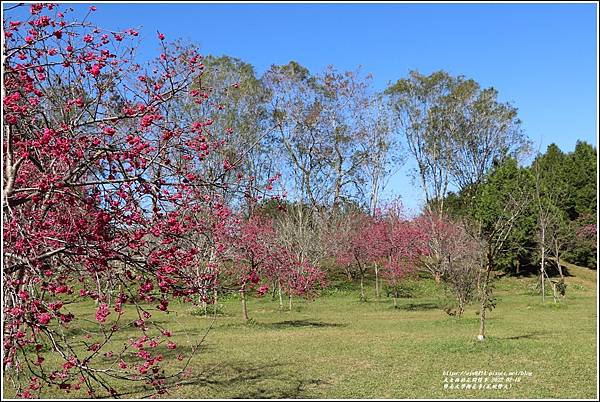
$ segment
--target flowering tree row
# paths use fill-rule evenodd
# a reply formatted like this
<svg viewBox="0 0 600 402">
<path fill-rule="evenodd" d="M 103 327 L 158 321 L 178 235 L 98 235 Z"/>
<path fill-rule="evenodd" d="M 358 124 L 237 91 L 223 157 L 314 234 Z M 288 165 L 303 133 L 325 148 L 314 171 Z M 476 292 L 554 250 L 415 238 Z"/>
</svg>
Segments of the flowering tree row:
<svg viewBox="0 0 600 402">
<path fill-rule="evenodd" d="M 353 212 L 337 225 L 331 246 L 337 263 L 344 266 L 355 266 L 359 273 L 361 290 L 360 297 L 361 301 L 365 301 L 364 280 L 367 272 L 373 269 L 375 273 L 376 285 L 376 293 L 379 297 L 379 275 L 383 277 L 393 291 L 395 306 L 398 298 L 397 287 L 403 279 L 416 271 L 422 257 L 428 253 L 427 240 L 427 233 L 417 220 L 411 220 L 404 216 L 400 204 L 392 204 L 384 210 L 378 210 L 374 217 L 359 211 Z"/>
<path fill-rule="evenodd" d="M 224 272 L 233 279 L 239 293 L 242 306 L 243 320 L 249 321 L 246 293 L 255 286 L 257 293 L 262 296 L 269 291 L 269 284 L 276 283 L 279 289 L 290 296 L 299 296 L 310 298 L 316 296 L 316 291 L 326 285 L 325 272 L 305 261 L 298 259 L 296 255 L 281 245 L 274 227 L 272 219 L 257 215 L 246 220 L 238 219 L 234 220 L 221 238 L 230 249 L 225 253 L 227 260 L 224 264 Z"/>
<path fill-rule="evenodd" d="M 254 220 L 243 224 L 238 236 L 230 236 L 228 230 L 237 215 L 226 198 L 233 194 L 254 194 L 251 198 L 266 197 L 275 177 L 262 184 L 247 179 L 237 170 L 245 155 L 222 152 L 234 130 L 214 131 L 213 122 L 225 108 L 212 100 L 216 94 L 237 91 L 237 83 L 224 88 L 202 87 L 201 80 L 205 70 L 202 56 L 192 48 L 167 43 L 164 34 L 157 33 L 156 41 L 163 51 L 147 66 L 134 62 L 136 29 L 115 32 L 99 28 L 88 22 L 74 20 L 52 3 L 29 5 L 28 15 L 21 19 L 11 18 L 11 12 L 22 15 L 22 6 L 7 7 L 4 23 L 3 154 L 3 366 L 20 398 L 39 395 L 44 385 L 69 390 L 87 389 L 89 396 L 118 395 L 123 391 L 112 388 L 115 380 L 144 381 L 153 392 L 164 393 L 186 366 L 190 355 L 178 354 L 179 367 L 164 369 L 165 349 L 177 350 L 169 329 L 156 322 L 156 316 L 169 313 L 171 300 L 210 300 L 218 284 L 220 264 L 231 259 L 250 268 L 240 283 L 242 293 L 248 280 L 255 281 L 253 274 L 277 275 L 289 293 L 310 293 L 313 268 L 290 262 L 275 250 L 254 249 L 252 242 L 262 235 Z M 192 118 L 180 112 L 182 104 L 192 104 L 204 112 Z M 92 314 L 80 314 L 74 306 L 88 300 L 95 306 Z M 84 336 L 72 336 L 72 329 L 92 324 L 96 328 Z M 43 351 L 50 350 L 63 361 L 58 365 L 45 362 Z M 112 342 L 118 331 L 133 331 L 127 343 Z"/>
</svg>

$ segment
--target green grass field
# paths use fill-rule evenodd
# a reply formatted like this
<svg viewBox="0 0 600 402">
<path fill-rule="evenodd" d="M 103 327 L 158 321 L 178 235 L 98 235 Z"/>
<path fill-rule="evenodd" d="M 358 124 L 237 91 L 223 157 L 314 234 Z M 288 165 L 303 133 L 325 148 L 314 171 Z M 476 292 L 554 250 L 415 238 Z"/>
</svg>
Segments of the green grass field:
<svg viewBox="0 0 600 402">
<path fill-rule="evenodd" d="M 368 303 L 359 303 L 357 290 L 351 287 L 332 287 L 314 302 L 295 301 L 293 311 L 278 311 L 278 303 L 269 297 L 250 299 L 249 308 L 253 322 L 243 325 L 238 298 L 232 297 L 222 302 L 224 315 L 217 317 L 200 351 L 193 357 L 191 373 L 184 383 L 170 390 L 169 398 L 593 398 L 597 396 L 596 351 L 596 271 L 571 266 L 566 299 L 556 306 L 549 297 L 544 305 L 534 290 L 535 278 L 503 278 L 496 284 L 497 308 L 489 314 L 487 340 L 482 343 L 476 341 L 478 322 L 475 306 L 470 306 L 462 318 L 453 317 L 440 310 L 445 302 L 430 279 L 417 282 L 411 298 L 400 299 L 399 309 L 393 309 L 391 299 L 374 300 L 372 286 Z M 444 371 L 464 371 L 531 371 L 509 389 L 444 389 Z M 199 309 L 180 305 L 172 316 L 175 341 L 184 349 L 202 336 L 213 320 L 197 314 Z M 127 383 L 128 397 L 139 397 L 148 393 Z M 48 391 L 47 397 L 65 397 L 61 391 Z M 5 397 L 14 395 L 10 388 L 5 388 Z M 132 335 L 124 333 L 118 343 Z M 72 397 L 84 396 L 71 393 Z"/>
</svg>

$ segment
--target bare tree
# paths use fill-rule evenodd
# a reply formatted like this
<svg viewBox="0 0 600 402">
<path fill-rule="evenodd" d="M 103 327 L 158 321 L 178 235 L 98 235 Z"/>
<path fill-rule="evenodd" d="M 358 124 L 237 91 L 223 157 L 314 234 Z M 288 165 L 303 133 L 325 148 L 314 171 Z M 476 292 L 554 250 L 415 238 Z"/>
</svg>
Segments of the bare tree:
<svg viewBox="0 0 600 402">
<path fill-rule="evenodd" d="M 499 165 L 478 188 L 474 208 L 474 231 L 472 236 L 481 240 L 484 247 L 484 257 L 478 280 L 478 288 L 480 299 L 480 307 L 479 311 L 480 323 L 478 340 L 483 341 L 485 337 L 485 328 L 486 312 L 495 306 L 491 281 L 495 275 L 494 272 L 498 256 L 504 251 L 507 241 L 516 224 L 517 220 L 525 210 L 530 200 L 529 186 L 530 178 L 527 171 L 519 167 L 516 160 L 510 158 L 503 165 Z"/>
<path fill-rule="evenodd" d="M 325 256 L 327 251 L 325 247 L 324 237 L 325 229 L 327 226 L 325 215 L 305 205 L 299 204 L 287 205 L 285 212 L 278 214 L 275 224 L 275 228 L 278 240 L 289 252 L 294 254 L 300 263 L 307 262 L 313 266 L 320 264 Z M 279 280 L 277 284 L 277 290 L 281 310 L 283 307 L 282 283 Z M 291 310 L 291 295 L 288 295 L 290 308 Z"/>
<path fill-rule="evenodd" d="M 294 198 L 318 210 L 331 206 L 337 209 L 344 201 L 358 199 L 364 166 L 369 156 L 361 145 L 377 134 L 374 130 L 385 130 L 382 126 L 376 127 L 371 123 L 378 118 L 372 114 L 380 110 L 373 106 L 370 76 L 363 78 L 359 71 L 341 73 L 330 67 L 320 74 L 313 75 L 305 68 L 294 62 L 281 66 L 273 66 L 262 78 L 272 95 L 269 112 L 276 128 L 277 139 L 288 168 L 284 170 L 285 176 L 292 180 Z"/>
<path fill-rule="evenodd" d="M 536 241 L 539 247 L 540 259 L 540 281 L 542 297 L 542 301 L 545 302 L 545 285 L 547 280 L 552 290 L 554 304 L 558 301 L 560 293 L 564 294 L 564 278 L 560 261 L 562 247 L 565 242 L 564 214 L 558 206 L 564 190 L 555 186 L 559 183 L 556 177 L 556 166 L 549 166 L 542 156 L 538 155 L 532 166 L 535 183 L 535 194 L 537 225 Z M 546 266 L 550 256 L 554 258 L 560 277 L 559 281 L 550 280 Z"/>
<path fill-rule="evenodd" d="M 446 118 L 449 110 L 443 107 L 444 101 L 452 92 L 457 80 L 445 72 L 439 71 L 427 76 L 422 75 L 415 71 L 411 71 L 408 78 L 400 80 L 386 90 L 395 114 L 395 121 L 399 130 L 404 134 L 409 152 L 417 164 L 417 174 L 425 197 L 426 207 L 431 213 L 435 211 L 438 216 L 443 216 L 443 203 L 449 187 L 452 158 L 451 140 L 449 136 L 450 131 L 442 128 L 441 118 Z"/>
<path fill-rule="evenodd" d="M 364 110 L 364 116 L 359 123 L 363 134 L 358 142 L 362 163 L 359 176 L 359 187 L 360 195 L 372 216 L 375 216 L 380 204 L 381 194 L 387 186 L 391 175 L 399 170 L 404 162 L 404 156 L 402 152 L 401 145 L 394 136 L 394 124 L 389 105 L 382 96 L 373 96 L 369 101 L 368 110 Z"/>
<path fill-rule="evenodd" d="M 457 304 L 457 309 L 454 313 L 450 313 L 451 308 L 446 310 L 449 314 L 462 316 L 466 306 L 472 301 L 476 294 L 480 268 L 483 264 L 485 247 L 481 239 L 472 235 L 473 231 L 463 221 L 455 221 L 447 218 L 437 223 L 437 232 L 439 240 L 438 244 L 439 248 L 435 254 L 441 256 L 440 262 L 443 282 L 455 296 Z"/>
</svg>

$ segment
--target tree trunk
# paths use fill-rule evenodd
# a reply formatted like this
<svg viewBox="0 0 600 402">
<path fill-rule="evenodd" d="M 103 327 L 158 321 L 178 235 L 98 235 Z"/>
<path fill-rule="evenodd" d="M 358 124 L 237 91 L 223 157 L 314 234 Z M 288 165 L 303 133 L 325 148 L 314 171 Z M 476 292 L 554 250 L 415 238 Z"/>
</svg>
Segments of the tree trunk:
<svg viewBox="0 0 600 402">
<path fill-rule="evenodd" d="M 217 317 L 216 316 L 217 314 L 218 298 L 218 292 L 216 288 L 213 291 L 213 316 Z"/>
<path fill-rule="evenodd" d="M 240 290 L 240 296 L 242 307 L 243 318 L 243 322 L 245 323 L 249 320 L 247 306 L 245 294 L 245 283 Z"/>
<path fill-rule="evenodd" d="M 545 286 L 544 273 L 542 269 L 541 268 L 540 277 L 540 282 L 542 298 L 542 302 L 545 303 Z"/>
<path fill-rule="evenodd" d="M 546 247 L 542 246 L 541 251 L 541 260 L 540 264 L 541 264 L 540 268 L 541 276 L 541 280 L 542 300 L 544 304 L 545 302 L 545 248 Z M 544 240 L 542 236 L 542 241 Z"/>
<path fill-rule="evenodd" d="M 369 206 L 370 214 L 375 217 L 378 200 L 379 188 L 379 180 L 381 173 L 381 154 L 378 154 L 377 159 L 373 167 L 373 170 L 371 176 L 372 180 L 371 193 Z"/>
<path fill-rule="evenodd" d="M 376 263 L 374 268 L 375 272 L 375 287 L 376 297 L 379 301 L 380 295 L 379 283 L 378 278 L 378 266 Z"/>
<path fill-rule="evenodd" d="M 271 301 L 275 301 L 277 290 L 274 282 L 273 284 L 272 282 L 271 287 L 272 291 L 271 292 Z"/>
<path fill-rule="evenodd" d="M 291 311 L 292 311 L 292 295 L 289 295 L 288 302 L 289 303 L 288 306 L 288 310 Z"/>
<path fill-rule="evenodd" d="M 393 299 L 393 305 L 395 309 L 398 308 L 397 299 L 397 298 L 394 294 Z"/>
<path fill-rule="evenodd" d="M 484 341 L 485 339 L 485 313 L 486 315 L 485 301 L 482 300 L 480 307 L 480 324 L 478 338 L 479 341 Z"/>
<path fill-rule="evenodd" d="M 553 294 L 553 300 L 556 305 L 558 297 L 556 286 L 556 284 L 552 282 L 546 272 L 546 276 L 547 278 L 549 283 L 550 283 Z"/>
<path fill-rule="evenodd" d="M 480 305 L 480 324 L 478 338 L 479 341 L 484 341 L 485 339 L 485 330 L 486 308 L 486 301 L 487 296 L 483 295 L 482 298 Z M 487 283 L 483 284 L 485 293 L 487 290 Z"/>
<path fill-rule="evenodd" d="M 558 242 L 555 242 L 555 252 L 557 268 L 559 272 L 561 279 L 564 279 L 562 268 L 560 261 L 560 250 L 558 244 Z"/>
<path fill-rule="evenodd" d="M 552 283 L 549 279 L 550 282 L 553 294 L 553 301 L 555 305 L 557 302 L 557 293 L 556 284 Z"/>
<path fill-rule="evenodd" d="M 488 259 L 484 280 L 482 284 L 479 316 L 480 316 L 480 324 L 478 338 L 479 341 L 485 341 L 485 323 L 487 307 L 488 299 L 488 293 L 489 279 L 492 267 L 489 254 Z"/>
<path fill-rule="evenodd" d="M 516 274 L 520 274 L 520 260 L 518 257 L 516 260 Z"/>
<path fill-rule="evenodd" d="M 364 289 L 364 274 L 361 273 L 360 282 L 360 300 L 361 302 L 365 302 L 366 300 Z"/>
<path fill-rule="evenodd" d="M 349 268 L 350 267 L 346 267 L 345 270 L 345 271 L 347 278 L 348 281 L 352 281 L 353 279 L 352 273 Z"/>
<path fill-rule="evenodd" d="M 343 176 L 343 168 L 344 158 L 340 150 L 338 141 L 336 141 L 334 148 L 337 155 L 337 158 L 335 166 L 336 176 L 334 187 L 333 207 L 336 211 L 338 204 L 341 195 Z"/>
<path fill-rule="evenodd" d="M 560 260 L 560 250 L 559 243 L 555 238 L 554 245 L 557 267 L 561 280 L 561 282 L 564 286 L 564 276 L 561 263 Z M 566 293 L 563 293 L 561 297 L 566 298 Z"/>
<path fill-rule="evenodd" d="M 283 310 L 284 306 L 283 305 L 283 298 L 282 293 L 281 284 L 279 281 L 278 285 L 278 289 L 279 303 L 279 309 L 282 310 Z"/>
<path fill-rule="evenodd" d="M 461 298 L 458 299 L 458 303 L 457 316 L 460 317 L 461 317 L 464 312 L 465 304 L 463 299 Z"/>
<path fill-rule="evenodd" d="M 560 260 L 560 259 L 557 254 L 556 260 L 557 268 L 559 272 L 561 279 L 564 279 L 563 271 L 562 270 L 562 266 Z"/>
<path fill-rule="evenodd" d="M 439 272 L 436 272 L 434 276 L 435 281 L 438 286 L 441 282 L 441 276 Z"/>
</svg>

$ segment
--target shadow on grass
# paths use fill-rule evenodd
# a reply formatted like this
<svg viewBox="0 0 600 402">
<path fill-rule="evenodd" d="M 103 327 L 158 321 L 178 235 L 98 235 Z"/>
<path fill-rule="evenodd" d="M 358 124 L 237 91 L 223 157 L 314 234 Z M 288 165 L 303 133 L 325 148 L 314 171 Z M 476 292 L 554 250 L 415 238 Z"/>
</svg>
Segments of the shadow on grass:
<svg viewBox="0 0 600 402">
<path fill-rule="evenodd" d="M 304 320 L 288 320 L 279 322 L 271 323 L 260 323 L 256 325 L 266 328 L 276 329 L 289 328 L 314 327 L 320 328 L 329 327 L 343 327 L 347 325 L 345 324 L 324 322 L 320 321 L 315 321 L 306 319 Z"/>
<path fill-rule="evenodd" d="M 248 322 L 243 322 L 225 323 L 215 328 L 218 330 L 225 330 L 235 328 L 240 329 L 244 328 L 251 329 L 253 328 L 258 329 L 272 329 L 274 330 L 292 328 L 311 328 L 343 327 L 348 325 L 347 324 L 335 323 L 331 323 L 306 319 L 302 320 L 289 320 L 277 322 L 260 322 L 251 318 Z"/>
<path fill-rule="evenodd" d="M 537 276 L 538 275 L 536 272 L 528 270 L 522 270 L 519 272 L 514 272 L 505 274 L 504 276 L 518 278 L 532 278 Z"/>
<path fill-rule="evenodd" d="M 562 266 L 562 270 L 563 276 L 568 277 L 573 277 L 576 275 L 574 275 L 570 272 L 569 267 L 565 266 Z M 555 277 L 557 273 L 558 275 L 558 269 L 556 268 L 554 268 L 555 273 Z"/>
<path fill-rule="evenodd" d="M 531 266 L 533 267 L 528 267 L 518 273 L 514 272 L 504 274 L 503 276 L 518 278 L 539 278 L 539 266 Z M 560 273 L 557 266 L 556 267 L 556 262 L 551 258 L 546 269 L 546 272 L 551 279 L 559 280 L 560 276 Z M 570 272 L 570 267 L 561 263 L 562 273 L 564 277 L 574 277 L 577 276 Z"/>
<path fill-rule="evenodd" d="M 423 302 L 421 303 L 417 303 L 399 304 L 395 309 L 399 310 L 416 311 L 423 311 L 428 310 L 437 309 L 441 308 L 439 303 L 431 302 Z"/>
<path fill-rule="evenodd" d="M 531 339 L 536 339 L 541 338 L 549 332 L 543 331 L 534 331 L 529 333 L 507 337 L 496 337 L 496 339 L 501 340 L 512 340 Z"/>
<path fill-rule="evenodd" d="M 287 371 L 285 365 L 279 363 L 259 364 L 247 362 L 237 363 L 230 362 L 206 369 L 177 384 L 177 389 L 184 391 L 186 395 L 200 397 L 203 392 L 200 388 L 194 396 L 187 387 L 208 387 L 215 393 L 223 397 L 239 399 L 240 398 L 261 399 L 274 398 L 278 399 L 303 398 L 307 397 L 311 388 L 328 384 L 321 379 L 303 378 L 301 373 Z"/>
</svg>

